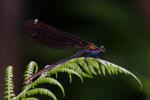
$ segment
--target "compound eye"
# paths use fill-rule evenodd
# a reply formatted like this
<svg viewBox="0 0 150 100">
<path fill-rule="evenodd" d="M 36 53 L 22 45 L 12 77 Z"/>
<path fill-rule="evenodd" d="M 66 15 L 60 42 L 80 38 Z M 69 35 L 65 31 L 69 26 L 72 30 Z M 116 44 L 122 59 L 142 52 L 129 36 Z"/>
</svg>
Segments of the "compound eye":
<svg viewBox="0 0 150 100">
<path fill-rule="evenodd" d="M 105 52 L 105 47 L 102 45 L 100 48 L 100 52 Z"/>
</svg>

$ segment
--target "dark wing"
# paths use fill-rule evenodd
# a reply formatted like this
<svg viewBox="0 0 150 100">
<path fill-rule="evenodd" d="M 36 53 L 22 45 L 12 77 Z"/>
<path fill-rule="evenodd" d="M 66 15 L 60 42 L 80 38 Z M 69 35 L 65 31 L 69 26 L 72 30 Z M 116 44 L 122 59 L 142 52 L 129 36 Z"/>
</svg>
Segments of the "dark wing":
<svg viewBox="0 0 150 100">
<path fill-rule="evenodd" d="M 51 27 L 44 23 L 39 21 L 36 19 L 34 20 L 29 20 L 26 22 L 25 23 L 25 27 L 26 29 L 30 34 L 33 39 L 42 44 L 52 48 L 58 48 L 73 47 L 78 47 L 82 48 L 86 46 L 87 44 L 88 46 L 88 42 L 84 41 L 77 37 L 62 31 L 53 27 Z"/>
</svg>

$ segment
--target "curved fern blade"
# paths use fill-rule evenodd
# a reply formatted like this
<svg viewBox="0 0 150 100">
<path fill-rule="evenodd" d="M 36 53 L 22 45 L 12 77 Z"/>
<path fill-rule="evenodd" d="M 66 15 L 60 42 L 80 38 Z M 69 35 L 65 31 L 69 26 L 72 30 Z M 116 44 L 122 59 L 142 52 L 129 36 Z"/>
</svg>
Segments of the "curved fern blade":
<svg viewBox="0 0 150 100">
<path fill-rule="evenodd" d="M 77 72 L 71 69 L 63 67 L 59 67 L 61 68 L 58 68 L 50 70 L 48 74 L 53 74 L 61 72 L 65 72 L 69 74 L 72 74 L 80 78 L 83 83 L 83 79 L 81 75 Z M 70 76 L 69 75 L 70 81 L 72 81 L 72 77 Z"/>
<path fill-rule="evenodd" d="M 102 65 L 105 67 L 109 74 L 114 74 L 123 73 L 127 75 L 130 75 L 139 83 L 140 87 L 141 88 L 142 88 L 142 84 L 140 80 L 139 80 L 137 76 L 136 76 L 131 72 L 124 68 L 109 62 L 104 60 L 98 59 L 97 59 L 101 64 Z M 93 58 L 88 58 L 91 59 Z M 113 73 L 110 73 L 111 72 Z"/>
<path fill-rule="evenodd" d="M 86 64 L 82 65 L 78 63 L 83 60 L 80 60 L 83 59 L 84 60 L 86 58 L 80 58 L 80 59 L 76 58 L 74 59 L 72 59 L 62 64 L 57 65 L 56 67 L 49 71 L 51 74 L 52 70 L 53 70 L 61 68 L 67 68 L 72 70 L 76 72 L 82 76 L 82 77 L 86 77 L 90 78 L 94 77 L 90 74 L 92 73 L 88 74 L 85 70 L 84 68 L 84 72 L 82 67 Z M 79 60 L 79 61 L 78 62 L 78 60 Z"/>
<path fill-rule="evenodd" d="M 62 87 L 61 83 L 59 83 L 56 79 L 47 77 L 43 78 L 41 77 L 34 82 L 30 84 L 31 87 L 35 87 L 39 85 L 40 84 L 44 84 L 44 83 L 52 85 L 54 85 L 58 86 L 61 90 L 63 94 L 63 96 L 65 96 L 65 92 L 63 86 Z"/>
<path fill-rule="evenodd" d="M 107 61 L 95 58 L 88 57 L 90 58 L 80 57 L 82 58 L 78 58 L 72 59 L 68 61 L 63 64 L 60 64 L 53 69 L 48 72 L 51 73 L 54 71 L 52 70 L 58 70 L 62 68 L 67 68 L 73 70 L 79 74 L 81 75 L 79 76 L 85 77 L 83 73 L 86 73 L 87 75 L 88 76 L 93 77 L 93 75 L 99 75 L 97 74 L 103 75 L 104 75 L 104 76 L 108 74 L 111 75 L 116 75 L 120 73 L 123 74 L 127 75 L 131 75 L 134 79 L 136 79 L 138 83 L 139 83 L 141 88 L 142 88 L 142 85 L 140 81 L 134 74 L 122 67 L 114 64 Z M 86 65 L 84 64 L 85 62 L 86 64 Z M 78 65 L 79 63 L 80 65 L 80 66 Z M 86 70 L 85 68 L 86 66 Z"/>
<path fill-rule="evenodd" d="M 50 97 L 54 100 L 57 100 L 56 96 L 49 90 L 44 88 L 34 88 L 36 89 L 32 89 L 28 91 L 27 91 L 25 95 L 28 97 L 29 96 L 33 96 L 38 94 L 43 95 L 49 96 Z"/>
</svg>

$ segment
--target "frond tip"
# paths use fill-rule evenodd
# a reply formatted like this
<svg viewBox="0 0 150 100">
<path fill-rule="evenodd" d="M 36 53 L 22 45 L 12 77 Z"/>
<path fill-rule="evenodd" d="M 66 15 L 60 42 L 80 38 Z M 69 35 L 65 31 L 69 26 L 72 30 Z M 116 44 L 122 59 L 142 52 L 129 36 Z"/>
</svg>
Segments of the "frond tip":
<svg viewBox="0 0 150 100">
<path fill-rule="evenodd" d="M 27 68 L 25 72 L 24 73 L 24 80 L 26 80 L 30 77 L 36 72 L 37 72 L 38 68 L 37 63 L 33 61 L 29 61 L 31 62 L 27 65 Z"/>
<path fill-rule="evenodd" d="M 13 67 L 12 66 L 8 66 L 5 71 L 5 89 L 4 98 L 5 100 L 9 100 L 15 97 L 14 89 L 13 80 Z"/>
<path fill-rule="evenodd" d="M 137 76 L 136 76 L 131 72 L 124 68 L 109 62 L 104 60 L 98 59 L 97 59 L 105 68 L 107 70 L 109 74 L 112 74 L 117 73 L 115 74 L 119 73 L 123 73 L 127 75 L 131 75 L 135 80 L 137 80 L 138 84 L 139 83 L 141 90 L 142 88 L 142 84 L 140 80 L 139 80 Z"/>
</svg>

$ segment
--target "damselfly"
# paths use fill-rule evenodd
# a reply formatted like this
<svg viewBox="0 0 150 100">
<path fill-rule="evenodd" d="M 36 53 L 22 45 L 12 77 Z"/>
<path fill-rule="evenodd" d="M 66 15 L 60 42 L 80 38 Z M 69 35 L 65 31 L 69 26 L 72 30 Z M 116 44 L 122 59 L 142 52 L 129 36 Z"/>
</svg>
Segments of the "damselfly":
<svg viewBox="0 0 150 100">
<path fill-rule="evenodd" d="M 39 71 L 34 74 L 25 81 L 25 84 L 29 84 L 34 78 L 43 73 L 46 72 L 51 69 L 58 65 L 58 64 L 63 63 L 71 59 L 81 57 L 91 57 L 98 58 L 100 54 L 100 53 L 105 51 L 104 46 L 98 47 L 96 47 L 93 43 L 82 40 L 81 39 L 77 37 L 62 31 L 56 28 L 49 26 L 46 24 L 36 19 L 34 20 L 29 20 L 26 22 L 25 23 L 25 27 L 28 32 L 33 39 L 38 42 L 42 44 L 51 48 L 65 48 L 70 47 L 79 48 L 83 48 L 83 50 L 78 51 L 78 52 L 71 56 L 65 59 L 58 61 L 58 62 L 51 65 L 46 65 L 48 66 Z"/>
</svg>

